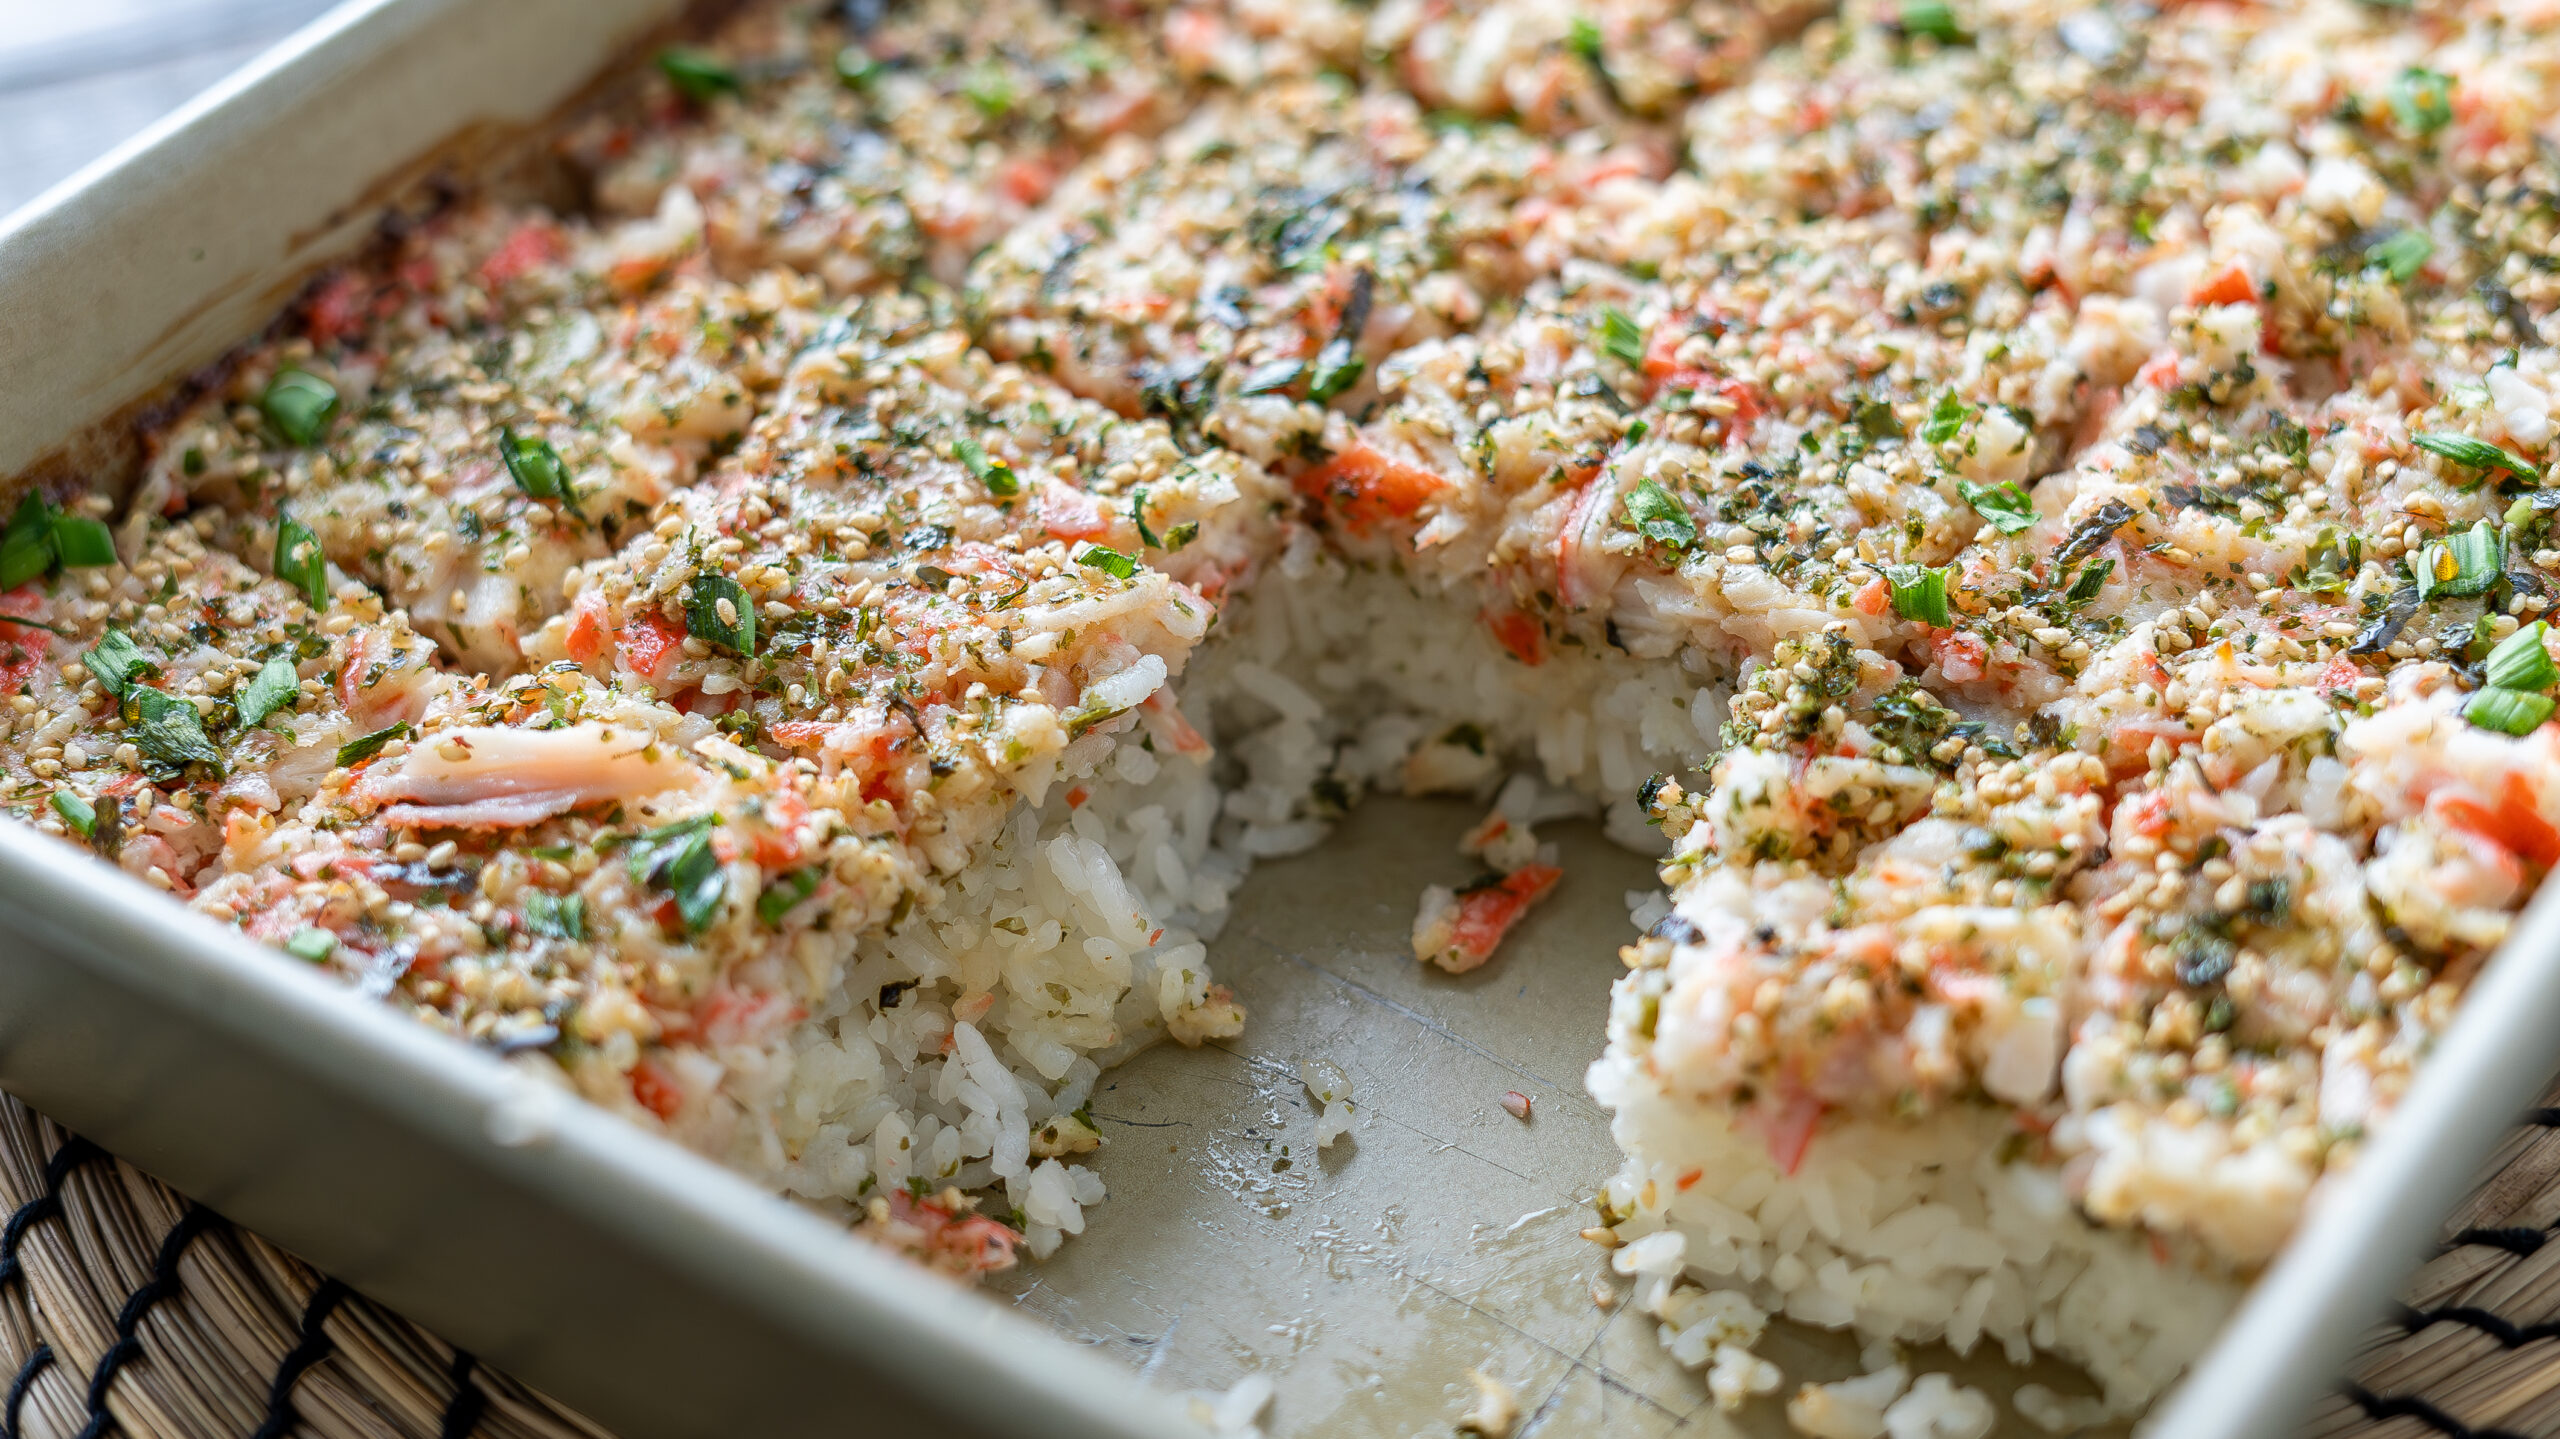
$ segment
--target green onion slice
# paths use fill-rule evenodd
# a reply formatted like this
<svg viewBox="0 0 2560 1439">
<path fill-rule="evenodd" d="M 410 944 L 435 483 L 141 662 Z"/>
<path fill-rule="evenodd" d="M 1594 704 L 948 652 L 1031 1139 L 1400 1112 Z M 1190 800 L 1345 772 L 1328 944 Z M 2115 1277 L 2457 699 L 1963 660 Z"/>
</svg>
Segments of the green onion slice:
<svg viewBox="0 0 2560 1439">
<path fill-rule="evenodd" d="M 1921 433 L 1923 440 L 1931 444 L 1944 444 L 1956 438 L 1973 412 L 1972 408 L 1959 399 L 1950 388 L 1939 397 L 1923 425 Z"/>
<path fill-rule="evenodd" d="M 1892 606 L 1900 617 L 1940 627 L 1948 626 L 1951 618 L 1948 601 L 1948 576 L 1945 570 L 1915 565 L 1899 564 L 1885 567 L 1884 573 L 1890 592 Z"/>
<path fill-rule="evenodd" d="M 2551 717 L 2555 707 L 2553 699 L 2546 695 L 2490 687 L 2474 693 L 2465 704 L 2462 715 L 2477 727 L 2519 737 L 2532 733 Z"/>
<path fill-rule="evenodd" d="M 324 434 L 341 401 L 332 384 L 300 369 L 285 369 L 274 376 L 260 399 L 260 409 L 279 436 L 296 447 L 309 447 Z"/>
<path fill-rule="evenodd" d="M 67 826 L 85 840 L 94 839 L 97 819 L 95 807 L 67 789 L 53 792 L 49 801 L 51 807 Z"/>
<path fill-rule="evenodd" d="M 1626 508 L 1637 532 L 1646 538 L 1674 550 L 1683 550 L 1696 542 L 1697 527 L 1685 504 L 1653 479 L 1645 479 L 1627 497 Z"/>
<path fill-rule="evenodd" d="M 286 941 L 284 947 L 288 953 L 309 963 L 318 964 L 326 961 L 334 954 L 339 944 L 337 936 L 329 930 L 316 927 L 306 927 L 299 930 Z"/>
<path fill-rule="evenodd" d="M 2040 517 L 2031 498 L 2014 481 L 1987 486 L 1968 480 L 1959 480 L 1960 496 L 1979 513 L 1987 523 L 2003 534 L 2015 534 L 2030 528 Z"/>
<path fill-rule="evenodd" d="M 314 533 L 302 523 L 288 514 L 280 513 L 273 559 L 274 574 L 297 589 L 313 609 L 325 608 L 327 598 L 326 558 Z"/>
<path fill-rule="evenodd" d="M 200 714 L 192 702 L 157 689 L 136 686 L 130 690 L 126 701 L 135 710 L 128 732 L 144 753 L 160 763 L 173 766 L 196 762 L 220 765 L 222 756 L 205 734 Z"/>
<path fill-rule="evenodd" d="M 1631 318 L 1613 307 L 1602 307 L 1599 348 L 1628 367 L 1641 369 L 1644 358 L 1644 334 Z"/>
<path fill-rule="evenodd" d="M 2502 532 L 2484 519 L 2469 529 L 2430 543 L 2422 549 L 2413 568 L 2421 601 L 2440 596 L 2464 596 L 2480 594 L 2493 587 L 2502 576 L 2506 551 Z"/>
<path fill-rule="evenodd" d="M 2538 478 L 2538 471 L 2532 464 L 2494 445 L 2464 435 L 2431 432 L 2414 435 L 2412 442 L 2418 447 L 2472 469 L 2509 472 L 2528 481 Z"/>
<path fill-rule="evenodd" d="M 963 437 L 954 441 L 954 453 L 964 466 L 992 495 L 1008 498 L 1019 494 L 1021 489 L 1019 477 L 1005 460 L 988 456 L 982 444 L 971 438 Z"/>
<path fill-rule="evenodd" d="M 2537 692 L 2548 690 L 2555 681 L 2560 681 L 2560 668 L 2551 660 L 2544 642 L 2549 627 L 2546 622 L 2537 621 L 2520 629 L 2494 647 L 2484 661 L 2484 679 L 2488 686 L 2504 689 Z"/>
<path fill-rule="evenodd" d="M 1134 557 L 1103 546 L 1088 544 L 1074 556 L 1079 564 L 1100 570 L 1124 580 L 1134 578 L 1138 565 Z"/>
<path fill-rule="evenodd" d="M 300 681 L 297 667 L 291 659 L 280 655 L 268 659 L 241 689 L 235 702 L 239 723 L 245 727 L 256 727 L 280 709 L 289 709 L 298 701 Z"/>
<path fill-rule="evenodd" d="M 686 607 L 689 634 L 715 646 L 749 657 L 756 653 L 757 618 L 753 602 L 740 582 L 724 574 L 707 571 L 695 574 L 689 588 Z"/>
<path fill-rule="evenodd" d="M 657 60 L 658 67 L 686 98 L 697 103 L 705 103 L 722 94 L 738 94 L 742 87 L 737 73 L 718 57 L 700 49 L 674 48 L 659 52 Z"/>
</svg>

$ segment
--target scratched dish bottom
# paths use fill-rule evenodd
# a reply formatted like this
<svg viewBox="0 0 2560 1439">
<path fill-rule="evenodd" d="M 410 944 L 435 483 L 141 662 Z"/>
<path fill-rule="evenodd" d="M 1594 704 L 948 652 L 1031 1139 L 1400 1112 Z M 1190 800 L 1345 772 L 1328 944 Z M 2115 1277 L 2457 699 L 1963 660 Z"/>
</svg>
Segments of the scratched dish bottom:
<svg viewBox="0 0 2560 1439">
<path fill-rule="evenodd" d="M 1601 1016 L 1584 1001 L 1621 971 L 1615 948 L 1630 937 L 1624 893 L 1655 884 L 1648 861 L 1606 843 L 1594 823 L 1556 825 L 1568 878 L 1483 970 L 1453 978 L 1412 960 L 1409 926 L 1420 887 L 1469 877 L 1454 840 L 1479 814 L 1464 803 L 1377 798 L 1362 805 L 1319 851 L 1257 868 L 1211 958 L 1253 1016 L 1242 1037 L 1192 1050 L 1160 1045 L 1107 1074 L 1091 1106 L 1107 1141 L 1095 1164 L 1112 1191 L 1079 1241 L 998 1280 L 1024 1310 L 1130 1364 L 1163 1390 L 1219 1391 L 1258 1371 L 1279 1386 L 1264 1432 L 1337 1438 L 1447 1432 L 1475 1403 L 1471 1366 L 1508 1383 L 1520 1407 L 1519 1435 L 1790 1435 L 1779 1394 L 1727 1415 L 1656 1343 L 1648 1316 L 1595 1301 L 1595 1282 L 1616 1298 L 1625 1288 L 1579 1231 L 1592 1221 L 1589 1197 L 1616 1165 L 1606 1114 L 1583 1092 L 1583 1070 L 1602 1050 Z M 2030 1380 L 2076 1395 L 2090 1387 L 2067 1367 L 1923 1350 L 1927 1365 L 2002 1398 L 2000 1435 L 2041 1435 L 2004 1403 L 2010 1390 Z M 1797 1382 L 1827 1382 L 1863 1372 L 1855 1340 L 1778 1321 L 1759 1349 Z M 1317 1155 L 1298 1060 L 1327 1057 L 1352 1074 L 1358 1113 L 1351 1140 Z M 1514 1120 L 1499 1103 L 1507 1089 L 1532 1098 L 1531 1121 Z"/>
</svg>

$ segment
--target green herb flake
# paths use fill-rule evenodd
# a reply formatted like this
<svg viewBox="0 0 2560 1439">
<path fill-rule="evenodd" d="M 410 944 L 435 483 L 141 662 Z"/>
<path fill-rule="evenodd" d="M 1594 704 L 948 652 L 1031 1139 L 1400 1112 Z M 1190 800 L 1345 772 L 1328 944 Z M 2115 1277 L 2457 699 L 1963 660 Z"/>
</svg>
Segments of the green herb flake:
<svg viewBox="0 0 2560 1439">
<path fill-rule="evenodd" d="M 2084 569 L 2064 597 L 2064 603 L 2075 608 L 2092 602 L 2099 596 L 2107 579 L 2115 567 L 2115 561 L 2108 557 Z"/>
<path fill-rule="evenodd" d="M 814 892 L 818 882 L 818 871 L 814 868 L 803 868 L 778 877 L 767 884 L 758 896 L 756 908 L 759 919 L 767 928 L 778 927 L 784 916 Z"/>
<path fill-rule="evenodd" d="M 1684 503 L 1654 480 L 1646 479 L 1638 484 L 1625 501 L 1628 515 L 1637 534 L 1674 550 L 1684 550 L 1696 542 L 1696 524 Z"/>
<path fill-rule="evenodd" d="M 1247 372 L 1238 389 L 1239 395 L 1250 396 L 1280 392 L 1297 382 L 1305 372 L 1305 363 L 1297 359 L 1282 359 L 1264 363 Z"/>
<path fill-rule="evenodd" d="M 1852 408 L 1851 421 L 1861 435 L 1871 442 L 1907 438 L 1907 431 L 1891 404 L 1878 400 L 1862 400 Z"/>
<path fill-rule="evenodd" d="M 5 531 L 0 533 L 0 590 L 11 590 L 53 569 L 56 559 L 54 536 L 55 508 L 44 496 L 31 492 L 22 498 Z"/>
<path fill-rule="evenodd" d="M 235 701 L 239 723 L 244 727 L 257 727 L 279 710 L 292 708 L 298 701 L 300 682 L 297 667 L 289 658 L 281 655 L 269 658 L 240 690 Z"/>
<path fill-rule="evenodd" d="M 1008 498 L 1018 495 L 1022 489 L 1019 477 L 1007 462 L 1000 458 L 990 458 L 981 443 L 971 438 L 963 437 L 954 441 L 954 453 L 971 475 L 979 481 L 990 494 L 1000 498 Z"/>
<path fill-rule="evenodd" d="M 688 591 L 686 610 L 689 634 L 709 644 L 746 656 L 754 655 L 757 638 L 757 617 L 753 603 L 741 583 L 724 574 L 708 571 L 695 574 Z"/>
<path fill-rule="evenodd" d="M 501 428 L 500 450 L 506 469 L 520 491 L 532 500 L 557 502 L 576 515 L 583 515 L 575 489 L 559 451 L 545 437 L 521 437 L 511 428 Z"/>
<path fill-rule="evenodd" d="M 1950 389 L 1944 392 L 1934 404 L 1922 428 L 1921 436 L 1929 444 L 1945 444 L 1955 439 L 1975 412 Z"/>
<path fill-rule="evenodd" d="M 884 67 L 859 45 L 849 45 L 838 51 L 833 62 L 835 73 L 840 83 L 850 90 L 867 90 L 881 75 Z"/>
<path fill-rule="evenodd" d="M 672 48 L 659 52 L 657 66 L 683 96 L 696 103 L 707 103 L 719 95 L 740 93 L 742 87 L 738 75 L 728 64 L 709 52 L 690 48 Z"/>
<path fill-rule="evenodd" d="M 84 840 L 95 838 L 97 817 L 95 807 L 67 789 L 52 793 L 50 797 L 50 806 L 69 828 Z"/>
<path fill-rule="evenodd" d="M 2405 284 L 2414 279 L 2435 251 L 2434 242 L 2424 230 L 2409 228 L 2400 230 L 2365 249 L 2365 260 L 2368 267 L 2384 270 L 2396 283 Z"/>
<path fill-rule="evenodd" d="M 1613 307 L 1603 307 L 1598 342 L 1601 351 L 1631 368 L 1642 369 L 1645 341 L 1641 328 L 1625 314 Z"/>
<path fill-rule="evenodd" d="M 727 895 L 727 873 L 714 852 L 709 831 L 718 821 L 717 815 L 703 815 L 643 833 L 632 840 L 626 852 L 626 868 L 633 880 L 671 894 L 688 933 L 699 933 L 718 915 Z"/>
<path fill-rule="evenodd" d="M 2505 556 L 2503 533 L 2485 519 L 2470 529 L 2430 543 L 2422 549 L 2413 568 L 2421 602 L 2439 596 L 2469 596 L 2486 592 L 2502 578 Z"/>
<path fill-rule="evenodd" d="M 300 592 L 313 610 L 324 608 L 327 600 L 327 559 L 317 539 L 309 528 L 289 514 L 280 513 L 272 565 L 274 574 Z"/>
<path fill-rule="evenodd" d="M 2428 135 L 2445 128 L 2453 119 L 2451 96 L 2454 83 L 2449 75 L 2412 65 L 2394 79 L 2387 96 L 2388 103 L 2401 129 L 2410 135 Z"/>
<path fill-rule="evenodd" d="M 126 697 L 134 712 L 128 731 L 144 754 L 165 765 L 176 766 L 197 762 L 220 765 L 222 756 L 206 736 L 198 710 L 192 702 L 157 689 L 136 686 Z"/>
<path fill-rule="evenodd" d="M 1603 57 L 1603 37 L 1597 25 L 1587 17 L 1575 16 L 1570 23 L 1566 44 L 1568 50 L 1588 63 L 1599 66 Z"/>
<path fill-rule="evenodd" d="M 1365 371 L 1365 362 L 1354 351 L 1348 338 L 1338 337 L 1327 342 L 1318 353 L 1309 388 L 1309 399 L 1319 405 L 1327 404 L 1356 385 Z"/>
<path fill-rule="evenodd" d="M 1087 544 L 1074 558 L 1081 565 L 1101 570 L 1123 580 L 1133 579 L 1139 566 L 1134 557 L 1104 546 Z"/>
<path fill-rule="evenodd" d="M 1169 552 L 1179 552 L 1197 539 L 1200 532 L 1200 523 L 1197 519 L 1180 522 L 1164 532 L 1164 548 Z"/>
<path fill-rule="evenodd" d="M 1966 37 L 1951 9 L 1943 0 L 1905 0 L 1899 10 L 1899 27 L 1908 36 L 1925 36 L 1946 44 L 1962 43 Z"/>
<path fill-rule="evenodd" d="M 2427 432 L 2413 436 L 2412 441 L 2417 447 L 2471 469 L 2487 471 L 2505 471 L 2529 482 L 2538 479 L 2538 472 L 2532 464 L 2499 447 L 2468 436 L 2439 432 Z"/>
<path fill-rule="evenodd" d="M 2480 728 L 2519 737 L 2532 733 L 2552 716 L 2555 706 L 2553 699 L 2546 695 L 2489 687 L 2473 694 L 2465 704 L 2462 713 L 2471 724 Z"/>
<path fill-rule="evenodd" d="M 137 680 L 158 673 L 158 665 L 146 657 L 129 634 L 120 628 L 109 627 L 82 659 L 83 665 L 119 703 L 127 699 Z"/>
<path fill-rule="evenodd" d="M 2546 622 L 2537 621 L 2518 630 L 2493 648 L 2484 661 L 2484 680 L 2489 687 L 2530 692 L 2546 692 L 2560 677 L 2560 666 L 2554 666 L 2544 642 L 2549 629 Z"/>
<path fill-rule="evenodd" d="M 329 930 L 316 927 L 305 927 L 295 932 L 284 944 L 284 949 L 294 957 L 313 964 L 325 963 L 334 954 L 340 942 L 337 936 Z"/>
<path fill-rule="evenodd" d="M 1899 564 L 1885 567 L 1884 576 L 1889 587 L 1892 606 L 1899 617 L 1941 627 L 1948 626 L 1951 618 L 1948 601 L 1948 576 L 1946 570 L 1915 565 Z"/>
<path fill-rule="evenodd" d="M 526 893 L 522 915 L 527 929 L 536 935 L 574 941 L 584 941 L 588 936 L 585 896 L 578 894 L 557 895 L 537 890 Z"/>
<path fill-rule="evenodd" d="M 393 740 L 408 738 L 413 732 L 412 726 L 405 722 L 400 722 L 362 736 L 341 746 L 335 754 L 335 764 L 340 767 L 347 767 L 374 757 Z"/>
<path fill-rule="evenodd" d="M 1982 485 L 1969 480 L 1959 480 L 1960 496 L 1990 525 L 2004 535 L 2015 535 L 2033 526 L 2040 517 L 2031 498 L 2014 482 L 2003 482 L 1997 485 Z"/>
<path fill-rule="evenodd" d="M 1130 511 L 1132 520 L 1144 547 L 1161 549 L 1165 547 L 1160 537 L 1149 527 L 1146 517 L 1148 490 L 1144 485 L 1133 489 Z"/>
<path fill-rule="evenodd" d="M 259 401 L 261 411 L 278 436 L 295 447 L 310 447 L 325 433 L 341 402 L 334 385 L 300 369 L 285 369 L 274 376 Z"/>
</svg>

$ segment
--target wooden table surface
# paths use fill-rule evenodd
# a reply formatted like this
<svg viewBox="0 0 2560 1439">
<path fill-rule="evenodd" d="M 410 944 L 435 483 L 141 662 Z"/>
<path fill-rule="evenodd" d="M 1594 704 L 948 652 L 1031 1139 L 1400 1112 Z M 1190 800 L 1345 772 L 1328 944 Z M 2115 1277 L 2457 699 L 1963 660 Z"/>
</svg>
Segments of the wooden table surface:
<svg viewBox="0 0 2560 1439">
<path fill-rule="evenodd" d="M 330 0 L 0 0 L 0 215 L 14 209 L 201 91 L 329 7 Z"/>
</svg>

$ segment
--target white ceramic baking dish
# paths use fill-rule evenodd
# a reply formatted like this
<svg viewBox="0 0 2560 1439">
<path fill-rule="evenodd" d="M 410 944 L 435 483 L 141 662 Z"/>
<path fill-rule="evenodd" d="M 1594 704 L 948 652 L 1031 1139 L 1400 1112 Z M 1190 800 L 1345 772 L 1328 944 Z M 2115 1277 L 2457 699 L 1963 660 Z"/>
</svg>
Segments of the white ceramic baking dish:
<svg viewBox="0 0 2560 1439">
<path fill-rule="evenodd" d="M 21 826 L 0 824 L 0 1086 L 631 1436 L 896 1432 L 1143 1436 L 1185 1432 L 1177 1409 L 1116 1366 L 994 1302 L 930 1281 L 693 1155 L 518 1080 L 494 1060 L 409 1024 Z M 113 486 L 129 462 L 130 417 L 155 391 L 259 329 L 312 267 L 352 248 L 421 165 L 532 126 L 686 8 L 681 0 L 351 0 L 257 63 L 0 224 L 0 477 L 75 472 Z M 2287 1433 L 2422 1251 L 2496 1137 L 2549 1077 L 2560 1028 L 2560 906 L 2546 893 L 2518 926 L 2392 1124 L 2268 1274 L 2155 1426 L 2179 1439 Z"/>
</svg>

